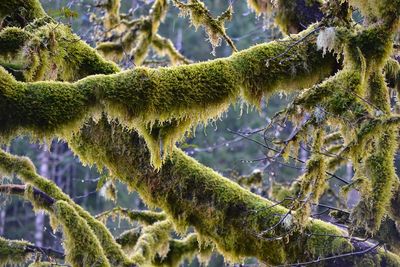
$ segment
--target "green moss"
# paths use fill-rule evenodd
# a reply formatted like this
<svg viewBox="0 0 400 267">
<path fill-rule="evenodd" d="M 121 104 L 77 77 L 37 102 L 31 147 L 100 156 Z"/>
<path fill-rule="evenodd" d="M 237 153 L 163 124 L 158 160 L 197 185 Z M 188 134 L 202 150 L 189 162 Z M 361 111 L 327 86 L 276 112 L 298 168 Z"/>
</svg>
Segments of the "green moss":
<svg viewBox="0 0 400 267">
<path fill-rule="evenodd" d="M 11 55 L 15 60 L 16 54 L 21 55 L 26 66 L 24 68 L 25 80 L 30 81 L 45 80 L 52 80 L 73 81 L 89 75 L 101 73 L 108 74 L 117 72 L 119 69 L 115 64 L 106 61 L 97 54 L 96 51 L 80 40 L 79 37 L 72 33 L 70 28 L 63 25 L 59 25 L 49 18 L 43 18 L 28 25 L 24 29 L 9 27 L 3 30 L 0 35 L 5 41 L 0 42 L 2 46 L 2 55 Z"/>
<path fill-rule="evenodd" d="M 107 0 L 105 7 L 106 7 L 106 15 L 104 19 L 104 25 L 106 30 L 111 30 L 115 28 L 120 22 L 120 16 L 119 12 L 121 3 L 120 4 L 120 0 Z"/>
<path fill-rule="evenodd" d="M 389 87 L 397 89 L 399 92 L 400 88 L 400 64 L 398 61 L 391 58 L 387 61 L 384 70 L 386 80 L 388 83 Z"/>
<path fill-rule="evenodd" d="M 17 26 L 26 26 L 23 24 L 21 25 L 21 21 L 24 21 L 24 23 L 28 23 L 33 21 L 34 19 L 46 16 L 45 12 L 42 7 L 38 0 L 13 0 L 5 2 L 3 0 L 0 4 L 0 21 L 1 21 L 8 16 L 8 25 Z M 23 20 L 20 19 L 23 18 Z"/>
<path fill-rule="evenodd" d="M 287 262 L 297 262 L 298 260 L 313 259 L 323 255 L 330 255 L 332 251 L 332 246 L 318 246 L 315 250 L 315 254 L 304 255 L 301 251 L 307 246 L 314 247 L 316 241 L 296 232 L 289 238 L 288 244 L 281 240 L 270 241 L 266 238 L 282 235 L 287 231 L 283 226 L 278 228 L 262 237 L 258 236 L 262 231 L 277 223 L 279 216 L 271 216 L 275 214 L 284 214 L 288 211 L 280 206 L 269 208 L 273 203 L 253 194 L 211 170 L 199 164 L 180 151 L 175 149 L 158 172 L 151 167 L 145 142 L 134 133 L 113 122 L 109 122 L 104 118 L 96 123 L 92 122 L 85 127 L 80 134 L 69 142 L 76 153 L 80 155 L 82 160 L 89 162 L 96 162 L 106 166 L 117 176 L 131 187 L 138 191 L 147 204 L 162 208 L 173 221 L 177 229 L 182 232 L 189 226 L 193 226 L 202 238 L 208 239 L 215 243 L 219 252 L 228 258 L 237 260 L 242 257 L 255 257 L 271 264 L 281 264 Z M 335 240 L 335 252 L 348 251 L 350 244 L 347 240 L 342 238 L 337 240 L 331 237 L 322 237 L 328 245 Z M 315 221 L 310 227 L 310 232 L 315 230 L 338 233 L 338 229 L 320 221 Z M 131 180 L 132 175 L 137 178 Z"/>
<path fill-rule="evenodd" d="M 116 238 L 116 242 L 121 245 L 121 247 L 126 253 L 129 257 L 132 256 L 133 251 L 134 253 L 134 248 L 142 233 L 142 227 L 138 227 L 136 228 L 124 231 L 121 235 Z"/>
<path fill-rule="evenodd" d="M 327 253 L 330 255 L 339 255 L 346 251 L 350 252 L 354 249 L 353 246 L 342 237 L 340 236 L 345 236 L 346 232 L 332 225 L 322 225 L 317 223 L 319 222 L 312 220 L 304 231 L 311 232 L 309 242 L 307 246 L 303 251 L 309 251 L 315 255 L 323 255 Z M 328 253 L 327 251 L 328 246 L 330 251 Z"/>
<path fill-rule="evenodd" d="M 153 260 L 157 253 L 162 257 L 166 255 L 169 249 L 169 232 L 171 231 L 172 225 L 171 221 L 166 220 L 166 221 L 157 222 L 152 225 L 146 227 L 142 229 L 142 233 L 140 237 L 137 241 L 134 250 L 133 254 L 131 258 L 134 262 L 141 266 L 151 262 Z"/>
<path fill-rule="evenodd" d="M 20 179 L 26 183 L 33 185 L 51 197 L 57 200 L 61 200 L 65 201 L 78 213 L 80 217 L 84 219 L 96 236 L 96 237 L 100 242 L 105 253 L 109 261 L 112 266 L 128 266 L 132 263 L 126 257 L 119 246 L 115 241 L 113 237 L 104 224 L 94 218 L 80 206 L 75 203 L 52 181 L 42 177 L 36 174 L 33 164 L 28 158 L 13 156 L 3 151 L 0 151 L 0 171 L 8 175 L 16 174 Z"/>
<path fill-rule="evenodd" d="M 185 259 L 191 260 L 196 254 L 208 254 L 212 252 L 213 246 L 211 245 L 201 245 L 198 240 L 198 234 L 190 234 L 182 240 L 170 240 L 169 245 L 169 250 L 167 254 L 163 257 L 157 256 L 152 263 L 155 266 L 178 267 L 181 262 Z"/>
<path fill-rule="evenodd" d="M 110 210 L 102 213 L 96 216 L 96 218 L 101 219 L 107 218 L 111 216 L 114 216 L 119 215 L 130 220 L 132 223 L 137 221 L 138 222 L 142 224 L 149 225 L 153 224 L 159 221 L 165 220 L 166 218 L 165 214 L 161 212 L 156 212 L 148 210 L 130 210 L 119 207 L 117 207 Z"/>
<path fill-rule="evenodd" d="M 59 266 L 58 264 L 50 262 L 35 262 L 31 263 L 28 267 L 55 267 Z"/>
<path fill-rule="evenodd" d="M 153 36 L 152 43 L 153 48 L 154 48 L 159 55 L 163 56 L 167 55 L 170 60 L 172 65 L 173 65 L 187 64 L 191 62 L 183 56 L 174 46 L 171 40 L 165 38 L 157 34 Z"/>
<path fill-rule="evenodd" d="M 196 0 L 189 0 L 186 4 L 181 2 L 177 0 L 174 0 L 175 5 L 180 9 L 183 16 L 190 16 L 191 23 L 196 29 L 201 26 L 205 28 L 205 31 L 211 44 L 213 48 L 213 54 L 216 47 L 220 46 L 222 39 L 224 39 L 232 49 L 236 52 L 237 50 L 233 42 L 227 34 L 225 30 L 225 22 L 231 19 L 233 14 L 232 6 L 229 6 L 227 10 L 218 17 L 217 18 L 213 18 L 210 12 L 202 1 Z"/>
<path fill-rule="evenodd" d="M 24 263 L 31 254 L 27 249 L 28 245 L 30 245 L 27 241 L 22 241 L 8 240 L 2 237 L 0 237 L 0 266 L 6 266 Z"/>
<path fill-rule="evenodd" d="M 64 243 L 65 249 L 67 252 L 66 257 L 66 261 L 73 266 L 110 266 L 110 265 L 98 240 L 86 221 L 81 217 L 78 214 L 71 205 L 64 201 L 59 200 L 54 205 L 54 215 L 58 222 L 62 226 L 65 239 Z"/>
<path fill-rule="evenodd" d="M 14 27 L 8 27 L 0 31 L 0 55 L 4 57 L 12 57 L 21 52 L 21 49 L 26 42 L 32 37 L 29 33 L 25 31 L 20 28 Z"/>
<path fill-rule="evenodd" d="M 157 33 L 160 25 L 166 14 L 168 7 L 167 1 L 163 0 L 158 0 L 154 1 L 148 16 L 142 16 L 138 19 L 128 22 L 121 20 L 119 15 L 120 1 L 114 0 L 108 0 L 106 7 L 106 14 L 104 20 L 105 29 L 111 30 L 118 35 L 118 38 L 112 38 L 116 36 L 107 33 L 112 41 L 101 43 L 97 46 L 97 50 L 107 58 L 113 60 L 120 61 L 126 52 L 132 57 L 136 65 L 141 65 L 147 56 L 154 37 Z"/>
<path fill-rule="evenodd" d="M 241 95 L 251 103 L 258 105 L 263 94 L 270 94 L 279 89 L 287 90 L 309 86 L 329 73 L 334 63 L 329 57 L 322 58 L 321 54 L 312 43 L 305 43 L 293 49 L 288 55 L 292 59 L 282 64 L 277 60 L 272 60 L 267 67 L 264 61 L 282 53 L 286 46 L 285 41 L 256 46 L 228 58 L 184 66 L 157 69 L 139 68 L 114 75 L 90 77 L 73 84 L 44 82 L 38 83 L 21 83 L 13 82 L 3 69 L 3 79 L 8 82 L 2 84 L 0 102 L 0 123 L 6 127 L 1 128 L 3 136 L 11 135 L 20 129 L 31 131 L 39 137 L 53 133 L 65 134 L 78 128 L 86 118 L 105 110 L 112 117 L 119 117 L 123 122 L 139 131 L 145 138 L 151 148 L 154 166 L 159 167 L 176 141 L 180 140 L 191 127 L 217 117 L 234 101 Z M 43 73 L 48 73 L 43 66 L 51 66 L 50 62 L 64 62 L 60 66 L 78 66 L 73 70 L 65 70 L 64 78 L 70 80 L 77 78 L 73 74 L 80 73 L 87 75 L 85 64 L 89 64 L 87 71 L 104 72 L 115 71 L 109 63 L 100 61 L 93 66 L 90 62 L 100 58 L 95 52 L 80 42 L 74 42 L 74 46 L 69 46 L 58 40 L 53 47 L 60 54 L 57 60 L 40 56 L 36 65 L 42 68 L 36 70 L 33 75 L 39 79 Z M 38 27 L 46 38 L 58 39 L 69 33 L 60 26 L 59 33 L 51 33 L 51 24 Z M 13 110 L 17 117 L 6 116 L 8 110 Z M 95 53 L 92 60 L 87 59 L 91 54 Z M 80 57 L 85 51 L 86 57 Z M 43 60 L 49 63 L 43 65 Z M 286 72 L 291 67 L 291 73 Z"/>
<path fill-rule="evenodd" d="M 393 128 L 388 130 L 384 131 L 382 135 L 378 136 L 375 151 L 367 159 L 365 163 L 365 173 L 371 180 L 371 186 L 372 190 L 370 195 L 364 195 L 362 200 L 354 210 L 352 215 L 352 219 L 357 226 L 363 227 L 368 231 L 373 233 L 380 229 L 381 222 L 388 211 L 392 194 L 392 189 L 397 178 L 394 165 L 394 156 L 397 145 L 396 137 L 397 133 Z"/>
</svg>

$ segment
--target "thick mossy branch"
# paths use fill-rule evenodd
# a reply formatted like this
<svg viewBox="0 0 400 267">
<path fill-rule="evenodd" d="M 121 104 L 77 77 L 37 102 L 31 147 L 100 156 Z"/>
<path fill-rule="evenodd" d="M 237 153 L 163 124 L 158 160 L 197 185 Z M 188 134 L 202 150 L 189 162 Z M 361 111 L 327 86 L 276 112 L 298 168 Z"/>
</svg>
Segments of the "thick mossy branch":
<svg viewBox="0 0 400 267">
<path fill-rule="evenodd" d="M 259 45 L 235 54 L 228 58 L 184 66 L 154 69 L 138 68 L 113 75 L 88 77 L 75 83 L 48 82 L 26 83 L 17 82 L 3 70 L 0 69 L 0 119 L 2 136 L 13 136 L 20 130 L 25 130 L 40 136 L 50 135 L 56 133 L 67 133 L 79 128 L 86 118 L 104 110 L 112 117 L 117 117 L 128 126 L 135 128 L 143 135 L 151 148 L 154 164 L 159 167 L 163 158 L 168 155 L 171 146 L 178 140 L 193 126 L 219 116 L 233 102 L 240 96 L 252 104 L 259 104 L 263 95 L 282 90 L 286 91 L 310 86 L 328 75 L 335 67 L 335 59 L 327 54 L 324 59 L 311 38 L 287 51 L 287 47 L 294 41 L 290 39 Z M 295 39 L 303 38 L 308 32 L 291 37 Z M 163 127 L 164 122 L 168 122 L 169 127 Z M 79 47 L 73 46 L 77 51 L 81 52 Z"/>
<path fill-rule="evenodd" d="M 8 266 L 8 264 L 20 264 L 26 262 L 27 258 L 31 256 L 34 251 L 29 250 L 28 247 L 31 244 L 25 241 L 8 240 L 1 237 L 0 238 L 0 266 Z"/>
<path fill-rule="evenodd" d="M 60 200 L 54 204 L 54 215 L 57 222 L 62 226 L 65 239 L 65 248 L 67 252 L 66 257 L 66 261 L 75 267 L 82 266 L 111 266 L 107 259 L 101 246 L 96 236 L 86 221 L 81 217 L 78 214 L 73 207 L 64 201 Z"/>
<path fill-rule="evenodd" d="M 75 203 L 52 181 L 38 175 L 32 162 L 27 158 L 14 156 L 3 151 L 0 151 L 0 170 L 3 174 L 11 176 L 11 175 L 16 174 L 24 183 L 33 185 L 35 188 L 39 189 L 49 196 L 58 201 L 64 201 L 68 203 L 90 227 L 93 232 L 100 243 L 109 262 L 113 266 L 131 266 L 132 264 L 115 241 L 113 237 L 107 228 L 101 222 L 97 220 L 81 207 Z"/>
<path fill-rule="evenodd" d="M 96 123 L 93 122 L 85 126 L 81 133 L 73 138 L 70 143 L 76 153 L 80 155 L 82 160 L 92 163 L 99 163 L 106 166 L 119 178 L 138 191 L 147 203 L 161 208 L 173 219 L 176 226 L 183 230 L 189 226 L 194 226 L 199 235 L 213 241 L 217 246 L 218 250 L 228 257 L 236 259 L 241 257 L 252 256 L 271 264 L 278 264 L 289 263 L 352 251 L 352 245 L 348 239 L 331 236 L 345 234 L 339 228 L 317 220 L 310 221 L 306 228 L 308 232 L 319 234 L 310 238 L 298 232 L 292 233 L 287 244 L 281 239 L 267 239 L 287 233 L 287 229 L 282 226 L 278 227 L 267 236 L 261 237 L 259 233 L 277 223 L 279 219 L 275 214 L 286 214 L 288 210 L 280 206 L 271 207 L 273 203 L 253 194 L 209 169 L 199 164 L 180 151 L 175 149 L 173 153 L 158 172 L 151 167 L 145 142 L 134 133 L 123 128 L 115 122 L 109 123 L 105 118 Z M 308 255 L 299 252 L 306 248 L 310 252 Z M 386 257 L 383 252 L 382 257 Z"/>
</svg>

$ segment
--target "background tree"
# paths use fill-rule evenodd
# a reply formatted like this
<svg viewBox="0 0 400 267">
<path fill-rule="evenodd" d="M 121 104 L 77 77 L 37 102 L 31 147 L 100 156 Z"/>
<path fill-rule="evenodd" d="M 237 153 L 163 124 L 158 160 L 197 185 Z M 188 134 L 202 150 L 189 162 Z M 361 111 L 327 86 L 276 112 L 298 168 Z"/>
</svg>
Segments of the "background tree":
<svg viewBox="0 0 400 267">
<path fill-rule="evenodd" d="M 74 266 L 177 265 L 183 258 L 198 254 L 206 257 L 214 248 L 227 259 L 237 262 L 249 256 L 267 264 L 306 265 L 368 265 L 398 266 L 398 202 L 399 186 L 394 165 L 398 136 L 397 96 L 399 66 L 395 43 L 400 11 L 400 1 L 249 1 L 249 5 L 257 13 L 274 14 L 276 22 L 285 34 L 293 34 L 278 41 L 257 45 L 239 52 L 233 40 L 226 32 L 225 25 L 232 16 L 231 5 L 217 17 L 211 14 L 205 4 L 197 0 L 174 3 L 184 15 L 189 16 L 194 26 L 204 28 L 213 49 L 225 41 L 234 52 L 230 57 L 192 64 L 174 47 L 173 43 L 158 33 L 160 24 L 167 13 L 168 2 L 156 0 L 148 12 L 136 19 L 120 11 L 120 1 L 99 2 L 96 6 L 105 10 L 97 20 L 99 31 L 94 33 L 97 49 L 105 56 L 118 61 L 130 70 L 122 71 L 117 65 L 106 60 L 71 32 L 70 28 L 48 16 L 38 1 L 16 1 L 0 4 L 1 29 L 0 42 L 3 67 L 0 72 L 0 135 L 5 145 L 14 137 L 24 134 L 51 144 L 51 138 L 55 136 L 66 141 L 81 161 L 108 170 L 99 180 L 100 186 L 106 184 L 110 196 L 116 195 L 111 182 L 118 180 L 139 193 L 145 203 L 162 211 L 131 211 L 118 207 L 94 217 L 79 206 L 55 184 L 38 174 L 30 160 L 2 150 L 0 154 L 0 168 L 5 175 L 16 175 L 24 185 L 5 184 L 0 187 L 2 193 L 24 196 L 38 210 L 44 210 L 49 214 L 52 227 L 61 229 L 64 239 L 65 261 Z M 262 110 L 262 99 L 275 92 L 298 92 L 288 106 L 274 116 L 268 126 L 252 131 L 230 131 L 241 138 L 259 144 L 264 152 L 262 163 L 278 162 L 292 167 L 290 160 L 306 164 L 298 169 L 304 173 L 288 187 L 270 183 L 270 190 L 261 194 L 278 199 L 276 203 L 256 195 L 191 159 L 175 146 L 196 126 L 217 118 L 239 99 Z M 32 265 L 46 265 L 40 261 L 64 257 L 64 253 L 40 247 L 26 242 L 0 239 L 2 262 L 25 261 L 30 254 L 41 254 Z M 351 211 L 327 206 L 323 213 L 334 210 L 324 221 L 313 218 L 312 208 L 319 205 L 321 197 L 337 196 L 337 191 L 327 188 L 333 179 L 344 183 L 341 193 L 357 190 L 362 198 Z M 128 230 L 116 239 L 100 220 L 117 213 L 139 223 L 141 227 Z M 163 68 L 138 67 L 145 63 L 150 48 L 179 66 Z M 250 176 L 237 178 L 240 184 L 249 186 L 260 184 L 262 176 L 257 171 Z M 349 182 L 334 173 L 343 165 L 348 166 L 350 161 L 354 169 L 354 175 Z M 289 128 L 289 120 L 293 126 L 287 137 L 277 136 L 274 128 Z M 62 9 L 63 15 L 68 18 L 76 16 L 70 9 Z M 177 240 L 170 234 L 173 229 L 185 237 Z M 261 132 L 262 141 L 253 138 Z M 306 152 L 298 156 L 299 147 Z M 381 248 L 384 244 L 390 252 Z"/>
</svg>

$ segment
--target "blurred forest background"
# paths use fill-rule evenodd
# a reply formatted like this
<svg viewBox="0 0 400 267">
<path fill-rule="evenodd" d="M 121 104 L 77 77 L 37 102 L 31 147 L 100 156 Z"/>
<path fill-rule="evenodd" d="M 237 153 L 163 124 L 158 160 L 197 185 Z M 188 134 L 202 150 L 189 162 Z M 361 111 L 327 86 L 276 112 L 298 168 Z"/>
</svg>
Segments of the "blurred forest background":
<svg viewBox="0 0 400 267">
<path fill-rule="evenodd" d="M 274 198 L 274 193 L 293 181 L 302 171 L 304 166 L 291 160 L 285 162 L 268 160 L 268 149 L 259 143 L 266 144 L 261 129 L 267 125 L 274 113 L 289 103 L 292 96 L 274 96 L 264 104 L 262 110 L 254 110 L 239 103 L 233 107 L 218 121 L 203 127 L 198 127 L 192 137 L 179 146 L 187 153 L 206 165 L 241 184 L 256 193 Z M 135 192 L 128 192 L 125 186 L 118 184 L 114 185 L 107 181 L 107 172 L 99 173 L 95 167 L 85 167 L 70 151 L 67 144 L 56 140 L 45 140 L 37 144 L 30 144 L 27 137 L 15 139 L 6 149 L 13 154 L 26 155 L 34 161 L 40 174 L 52 180 L 78 203 L 93 214 L 98 214 L 116 205 L 131 209 L 147 209 Z M 0 208 L 0 235 L 10 239 L 24 239 L 41 246 L 62 250 L 60 233 L 53 233 L 49 225 L 48 217 L 40 213 L 35 215 L 30 204 L 19 198 L 2 196 Z M 160 29 L 160 33 L 174 42 L 176 48 L 185 56 L 195 62 L 231 55 L 231 48 L 224 43 L 216 49 L 215 56 L 205 33 L 201 28 L 196 31 L 190 24 L 187 18 L 180 18 L 178 9 L 171 5 L 171 9 Z M 94 46 L 101 36 L 101 23 L 96 24 L 96 16 L 101 15 L 102 10 L 96 7 L 98 3 L 93 0 L 41 0 L 47 12 L 56 19 L 70 25 L 81 38 Z M 257 43 L 267 42 L 282 36 L 278 29 L 273 27 L 270 18 L 256 15 L 248 9 L 246 1 L 232 0 L 234 13 L 233 20 L 226 25 L 228 34 L 240 50 Z M 152 1 L 132 0 L 123 0 L 121 10 L 133 17 L 148 13 Z M 320 203 L 340 207 L 343 201 L 357 202 L 357 195 L 351 194 L 349 200 L 341 200 L 337 195 L 338 181 L 332 181 L 331 190 Z M 205 5 L 216 15 L 221 14 L 230 3 L 224 0 L 207 0 Z M 118 220 L 108 222 L 108 226 L 116 235 L 127 229 L 128 224 Z M 169 64 L 162 58 L 151 54 L 144 65 L 151 66 L 163 66 Z M 290 135 L 291 126 L 273 129 L 271 134 L 282 139 Z M 214 255 L 208 266 L 224 266 L 222 256 Z M 339 173 L 342 178 L 349 179 L 352 175 L 352 169 L 349 165 Z M 298 156 L 300 160 L 305 161 L 309 155 L 305 143 Z M 128 58 L 120 63 L 125 68 L 136 67 Z M 116 193 L 115 204 L 104 196 Z M 184 263 L 193 266 L 199 266 L 198 261 Z"/>
</svg>

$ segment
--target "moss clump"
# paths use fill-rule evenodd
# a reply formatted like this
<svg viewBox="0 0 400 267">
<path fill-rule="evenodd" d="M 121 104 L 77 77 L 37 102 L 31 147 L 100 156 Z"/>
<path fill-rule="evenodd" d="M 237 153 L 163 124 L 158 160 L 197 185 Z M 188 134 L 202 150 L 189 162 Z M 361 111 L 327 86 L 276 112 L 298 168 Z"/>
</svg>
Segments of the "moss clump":
<svg viewBox="0 0 400 267">
<path fill-rule="evenodd" d="M 140 237 L 137 241 L 134 250 L 132 258 L 133 262 L 134 262 L 141 266 L 151 262 L 153 260 L 157 253 L 162 257 L 166 255 L 169 249 L 169 233 L 172 227 L 172 223 L 167 220 L 165 221 L 157 222 L 152 225 L 146 227 L 142 229 L 142 233 Z"/>
<path fill-rule="evenodd" d="M 121 245 L 121 248 L 125 251 L 128 256 L 132 256 L 132 253 L 134 253 L 134 248 L 136 245 L 142 233 L 142 227 L 138 227 L 133 229 L 125 231 L 119 236 L 116 238 L 116 242 Z"/>
<path fill-rule="evenodd" d="M 61 200 L 54 203 L 54 215 L 56 218 L 58 223 L 62 226 L 65 237 L 64 245 L 67 252 L 66 261 L 73 266 L 111 266 L 107 259 L 101 246 L 98 240 L 85 220 L 81 217 L 78 214 L 67 202 Z"/>
<path fill-rule="evenodd" d="M 2 237 L 0 237 L 0 266 L 7 266 L 10 264 L 12 265 L 24 263 L 31 254 L 28 249 L 29 243 L 25 241 L 21 241 L 9 240 L 5 239 Z"/>
<path fill-rule="evenodd" d="M 395 172 L 394 161 L 394 157 L 397 145 L 396 136 L 398 132 L 393 129 L 389 129 L 379 136 L 375 147 L 374 148 L 375 152 L 372 152 L 365 162 L 364 169 L 366 176 L 371 179 L 371 193 L 364 195 L 362 200 L 354 210 L 352 215 L 352 219 L 355 223 L 356 226 L 363 227 L 368 231 L 374 233 L 380 228 L 381 222 L 388 211 L 392 194 L 392 190 L 395 182 L 398 178 Z"/>
<path fill-rule="evenodd" d="M 32 36 L 30 33 L 25 31 L 20 28 L 16 27 L 8 27 L 0 31 L 0 55 L 7 58 L 11 57 L 15 57 L 18 53 L 20 53 L 23 46 Z"/>
<path fill-rule="evenodd" d="M 225 22 L 232 19 L 233 11 L 231 4 L 228 8 L 222 15 L 214 19 L 207 8 L 204 3 L 198 0 L 189 0 L 186 4 L 176 0 L 174 2 L 184 16 L 189 15 L 192 23 L 196 29 L 200 26 L 204 27 L 210 42 L 214 50 L 212 51 L 214 52 L 216 47 L 218 47 L 221 43 L 222 37 L 234 51 L 237 52 L 237 48 L 231 39 L 227 34 L 225 30 Z"/>
<path fill-rule="evenodd" d="M 178 267 L 181 262 L 185 259 L 191 260 L 196 254 L 211 254 L 212 252 L 213 246 L 209 244 L 205 245 L 200 244 L 198 240 L 198 234 L 190 234 L 182 240 L 169 240 L 169 251 L 164 257 L 156 256 L 152 263 L 155 266 Z"/>
<path fill-rule="evenodd" d="M 4 25 L 18 26 L 21 27 L 25 26 L 25 23 L 29 23 L 38 18 L 44 17 L 47 15 L 38 0 L 13 0 L 5 2 L 3 0 L 0 4 L 0 21 Z"/>
</svg>

